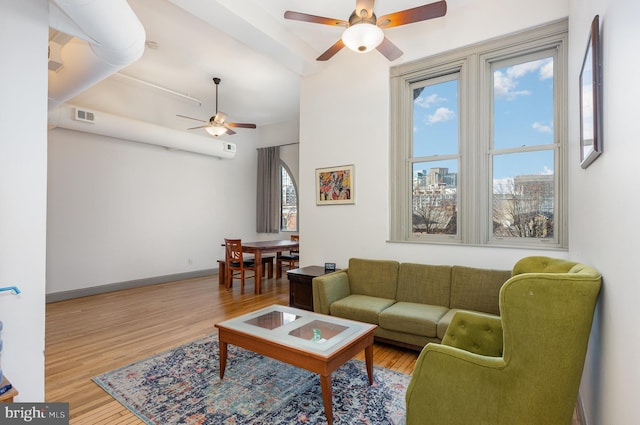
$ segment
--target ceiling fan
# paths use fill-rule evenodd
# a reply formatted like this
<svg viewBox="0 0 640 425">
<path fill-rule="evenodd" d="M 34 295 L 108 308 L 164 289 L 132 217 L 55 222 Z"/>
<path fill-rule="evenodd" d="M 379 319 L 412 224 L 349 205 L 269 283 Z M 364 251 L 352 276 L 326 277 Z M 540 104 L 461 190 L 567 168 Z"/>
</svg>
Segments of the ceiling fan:
<svg viewBox="0 0 640 425">
<path fill-rule="evenodd" d="M 447 10 L 446 0 L 440 1 L 385 15 L 377 18 L 374 12 L 374 0 L 356 0 L 356 8 L 347 21 L 317 16 L 298 12 L 286 11 L 284 17 L 288 19 L 334 26 L 341 26 L 346 27 L 341 38 L 332 46 L 317 58 L 318 61 L 326 61 L 332 57 L 345 46 L 357 52 L 364 53 L 375 48 L 392 62 L 404 53 L 384 36 L 383 29 L 409 24 L 444 16 Z"/>
<path fill-rule="evenodd" d="M 256 124 L 226 122 L 227 114 L 221 111 L 218 111 L 218 87 L 221 81 L 219 77 L 212 78 L 216 88 L 216 113 L 208 121 L 177 114 L 178 117 L 180 117 L 202 122 L 204 125 L 188 128 L 187 130 L 191 130 L 203 128 L 209 133 L 214 136 L 219 136 L 224 134 L 233 135 L 237 133 L 230 128 L 249 128 L 256 129 Z"/>
</svg>

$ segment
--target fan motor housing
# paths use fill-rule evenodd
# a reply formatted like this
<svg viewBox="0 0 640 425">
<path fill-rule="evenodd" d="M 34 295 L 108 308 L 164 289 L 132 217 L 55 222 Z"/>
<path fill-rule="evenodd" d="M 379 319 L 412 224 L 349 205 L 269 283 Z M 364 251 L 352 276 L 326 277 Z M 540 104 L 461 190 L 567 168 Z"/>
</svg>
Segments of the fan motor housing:
<svg viewBox="0 0 640 425">
<path fill-rule="evenodd" d="M 367 18 L 363 18 L 362 16 L 358 15 L 357 10 L 354 10 L 349 19 L 349 23 L 350 27 L 352 25 L 364 23 L 368 23 L 374 25 L 376 25 L 377 21 L 377 17 L 376 17 L 375 13 L 371 13 L 371 16 Z"/>
</svg>

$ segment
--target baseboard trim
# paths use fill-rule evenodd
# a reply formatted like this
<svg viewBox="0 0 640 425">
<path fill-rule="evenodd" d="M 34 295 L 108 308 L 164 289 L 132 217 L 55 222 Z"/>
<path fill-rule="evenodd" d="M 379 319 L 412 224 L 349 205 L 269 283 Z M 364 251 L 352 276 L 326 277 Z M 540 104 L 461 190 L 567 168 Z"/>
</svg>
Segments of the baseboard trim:
<svg viewBox="0 0 640 425">
<path fill-rule="evenodd" d="M 139 279 L 129 281 L 107 284 L 67 291 L 58 292 L 46 294 L 46 303 L 50 303 L 99 294 L 121 290 L 164 283 L 174 281 L 213 275 L 218 273 L 218 268 L 183 273 Z"/>
</svg>

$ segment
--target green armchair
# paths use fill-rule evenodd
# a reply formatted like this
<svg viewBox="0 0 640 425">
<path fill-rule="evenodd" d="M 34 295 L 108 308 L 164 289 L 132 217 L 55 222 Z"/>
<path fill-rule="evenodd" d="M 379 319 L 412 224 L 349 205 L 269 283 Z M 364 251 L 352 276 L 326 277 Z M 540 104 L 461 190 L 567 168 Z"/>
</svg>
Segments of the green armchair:
<svg viewBox="0 0 640 425">
<path fill-rule="evenodd" d="M 501 287 L 499 302 L 501 314 L 500 318 L 468 312 L 459 312 L 454 316 L 441 344 L 430 343 L 425 346 L 418 359 L 406 393 L 407 425 L 570 425 L 581 379 L 594 311 L 601 284 L 601 276 L 595 269 L 578 263 L 546 257 L 525 257 L 514 265 L 512 277 Z"/>
</svg>

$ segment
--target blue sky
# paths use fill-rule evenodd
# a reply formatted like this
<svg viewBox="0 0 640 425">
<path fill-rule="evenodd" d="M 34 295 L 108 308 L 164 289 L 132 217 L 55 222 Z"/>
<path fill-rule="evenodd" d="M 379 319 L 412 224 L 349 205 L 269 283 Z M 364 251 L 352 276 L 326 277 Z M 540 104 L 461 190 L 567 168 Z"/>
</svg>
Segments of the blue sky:
<svg viewBox="0 0 640 425">
<path fill-rule="evenodd" d="M 524 146 L 535 146 L 553 143 L 553 64 L 552 57 L 494 70 L 494 149 L 498 150 Z M 458 121 L 459 117 L 457 80 L 451 80 L 426 87 L 414 102 L 414 157 L 436 155 L 456 154 L 458 147 Z M 551 174 L 553 170 L 553 151 L 547 151 L 497 156 L 494 165 L 494 181 L 526 174 Z M 444 166 L 434 162 L 433 166 Z"/>
</svg>

